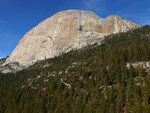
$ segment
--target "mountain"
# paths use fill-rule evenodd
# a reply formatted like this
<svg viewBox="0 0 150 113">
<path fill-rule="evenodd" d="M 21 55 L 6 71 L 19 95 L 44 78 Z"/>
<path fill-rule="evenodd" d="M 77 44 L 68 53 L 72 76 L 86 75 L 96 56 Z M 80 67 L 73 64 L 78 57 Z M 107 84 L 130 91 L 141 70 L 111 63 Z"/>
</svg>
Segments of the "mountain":
<svg viewBox="0 0 150 113">
<path fill-rule="evenodd" d="M 137 29 L 126 32 L 108 36 L 99 44 L 92 44 L 85 47 L 79 49 L 73 50 L 62 55 L 51 59 L 47 59 L 37 62 L 28 68 L 18 72 L 14 73 L 10 73 L 4 74 L 0 73 L 0 113 L 149 113 L 150 111 L 150 26 L 145 26 Z M 5 59 L 3 59 L 2 62 L 3 63 Z"/>
<path fill-rule="evenodd" d="M 19 63 L 19 65 L 24 66 L 28 66 L 39 60 L 43 60 L 48 58 L 52 58 L 59 55 L 63 53 L 65 53 L 75 48 L 80 48 L 88 44 L 94 43 L 96 42 L 100 43 L 104 38 L 104 37 L 113 33 L 125 32 L 136 28 L 140 26 L 128 20 L 122 18 L 118 16 L 109 16 L 105 18 L 102 18 L 98 16 L 94 13 L 89 11 L 71 10 L 67 10 L 58 13 L 40 23 L 26 34 L 25 35 L 21 40 L 15 49 L 6 61 L 4 65 L 9 64 L 15 62 Z"/>
</svg>

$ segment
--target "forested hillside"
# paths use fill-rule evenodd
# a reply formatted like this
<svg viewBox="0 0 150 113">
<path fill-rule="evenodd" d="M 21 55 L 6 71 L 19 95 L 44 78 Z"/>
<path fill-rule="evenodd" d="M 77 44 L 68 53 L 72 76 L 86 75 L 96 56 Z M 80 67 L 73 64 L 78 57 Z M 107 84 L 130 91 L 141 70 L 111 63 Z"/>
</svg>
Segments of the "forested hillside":
<svg viewBox="0 0 150 113">
<path fill-rule="evenodd" d="M 132 30 L 126 33 L 121 33 L 107 36 L 101 44 L 93 44 L 78 50 L 73 50 L 67 53 L 55 58 L 37 62 L 37 63 L 25 70 L 12 74 L 13 73 L 5 74 L 0 74 L 0 113 L 150 113 L 150 76 L 149 69 L 145 69 L 141 67 L 136 67 L 134 68 L 131 64 L 129 68 L 125 64 L 140 61 L 150 61 L 150 26 L 145 26 L 134 30 Z"/>
</svg>

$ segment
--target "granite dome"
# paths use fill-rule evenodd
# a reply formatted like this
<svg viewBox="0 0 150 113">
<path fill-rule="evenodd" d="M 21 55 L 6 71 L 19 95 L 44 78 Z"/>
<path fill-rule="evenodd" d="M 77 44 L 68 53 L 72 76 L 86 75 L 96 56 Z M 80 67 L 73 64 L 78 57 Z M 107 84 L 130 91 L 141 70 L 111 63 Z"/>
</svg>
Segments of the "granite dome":
<svg viewBox="0 0 150 113">
<path fill-rule="evenodd" d="M 75 48 L 80 48 L 90 43 L 101 42 L 102 39 L 103 41 L 104 36 L 110 35 L 112 33 L 126 32 L 127 31 L 139 27 L 139 25 L 132 22 L 128 20 L 122 18 L 118 16 L 110 16 L 106 18 L 102 18 L 90 11 L 71 10 L 68 10 L 57 13 L 51 17 L 43 21 L 36 26 L 27 33 L 26 33 L 10 56 L 7 59 L 5 63 L 6 64 L 13 62 L 17 62 L 20 64 L 25 66 L 30 65 L 34 62 L 38 60 L 42 60 L 46 58 L 52 58 L 59 55 L 64 52 L 64 53 L 69 51 Z"/>
</svg>

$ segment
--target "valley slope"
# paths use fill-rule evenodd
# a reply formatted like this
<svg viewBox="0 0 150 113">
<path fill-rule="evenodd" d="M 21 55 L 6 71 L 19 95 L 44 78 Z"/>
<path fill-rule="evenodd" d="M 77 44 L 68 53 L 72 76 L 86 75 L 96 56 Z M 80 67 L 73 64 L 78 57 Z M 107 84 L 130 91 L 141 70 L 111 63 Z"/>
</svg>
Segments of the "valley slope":
<svg viewBox="0 0 150 113">
<path fill-rule="evenodd" d="M 138 66 L 133 65 L 136 63 L 146 62 L 150 61 L 150 26 L 145 26 L 140 28 L 123 33 L 115 34 L 108 36 L 101 42 L 101 45 L 93 44 L 77 50 L 73 50 L 60 56 L 54 58 L 41 61 L 20 72 L 4 74 L 0 74 L 0 112 L 3 113 L 22 113 L 80 113 L 141 113 L 149 113 L 150 109 L 150 77 L 149 68 L 145 68 Z"/>
</svg>

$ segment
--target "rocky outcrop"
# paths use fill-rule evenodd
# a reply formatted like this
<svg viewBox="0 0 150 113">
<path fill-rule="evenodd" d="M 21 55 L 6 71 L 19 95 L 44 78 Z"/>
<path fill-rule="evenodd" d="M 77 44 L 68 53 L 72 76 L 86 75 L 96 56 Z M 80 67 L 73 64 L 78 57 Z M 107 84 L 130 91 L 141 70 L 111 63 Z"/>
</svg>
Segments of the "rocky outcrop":
<svg viewBox="0 0 150 113">
<path fill-rule="evenodd" d="M 25 69 L 27 67 L 22 66 L 18 63 L 16 62 L 12 62 L 8 64 L 4 65 L 3 65 L 6 60 L 6 58 L 2 58 L 1 60 L 0 58 L 0 72 L 3 73 L 12 73 L 13 72 L 14 73 L 21 70 Z"/>
<path fill-rule="evenodd" d="M 38 60 L 42 60 L 48 58 L 52 58 L 59 55 L 64 52 L 64 53 L 69 51 L 72 49 L 77 48 L 81 48 L 81 47 L 91 43 L 100 42 L 103 40 L 104 36 L 108 35 L 112 33 L 125 32 L 131 29 L 134 29 L 140 26 L 132 22 L 117 16 L 110 16 L 106 18 L 102 18 L 97 16 L 95 13 L 88 11 L 70 10 L 66 10 L 68 11 L 63 11 L 56 14 L 40 23 L 26 34 L 25 35 L 21 40 L 15 49 L 10 56 L 6 61 L 4 65 L 14 62 L 18 62 L 19 64 L 24 66 L 26 67 L 30 65 Z"/>
<path fill-rule="evenodd" d="M 12 73 L 13 72 L 14 73 L 18 71 L 20 71 L 26 68 L 26 67 L 20 65 L 19 63 L 15 62 L 11 62 L 11 63 L 1 66 L 0 67 L 0 72 L 5 73 Z"/>
<path fill-rule="evenodd" d="M 0 65 L 1 67 L 6 60 L 6 58 L 1 58 L 0 61 Z"/>
<path fill-rule="evenodd" d="M 125 67 L 130 68 L 130 66 L 131 64 L 134 68 L 139 67 L 146 69 L 150 69 L 150 61 L 136 61 L 138 62 L 128 63 L 125 65 L 127 66 Z"/>
</svg>

